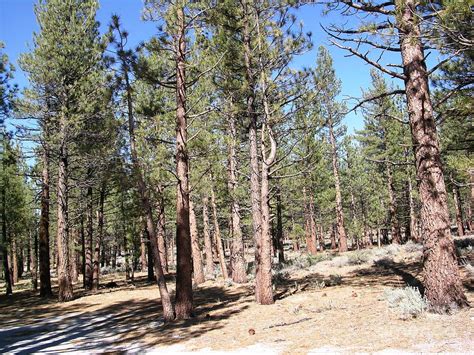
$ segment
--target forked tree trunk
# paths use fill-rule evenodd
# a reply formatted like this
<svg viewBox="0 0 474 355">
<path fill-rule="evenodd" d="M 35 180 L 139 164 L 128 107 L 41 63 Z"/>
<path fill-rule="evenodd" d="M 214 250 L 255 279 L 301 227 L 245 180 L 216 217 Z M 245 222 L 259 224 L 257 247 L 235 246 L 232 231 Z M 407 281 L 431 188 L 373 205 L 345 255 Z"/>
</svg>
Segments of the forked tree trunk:
<svg viewBox="0 0 474 355">
<path fill-rule="evenodd" d="M 456 221 L 458 236 L 464 236 L 465 232 L 463 222 L 462 204 L 461 197 L 459 190 L 459 187 L 454 184 L 453 185 L 453 195 L 455 210 L 456 217 Z"/>
<path fill-rule="evenodd" d="M 63 115 L 60 119 L 60 141 L 57 192 L 57 239 L 58 261 L 57 269 L 58 271 L 58 280 L 59 292 L 58 297 L 60 302 L 68 301 L 73 298 L 73 287 L 70 273 L 69 256 L 68 219 L 68 161 L 66 129 L 66 119 Z"/>
<path fill-rule="evenodd" d="M 201 251 L 199 244 L 199 238 L 196 218 L 193 203 L 190 197 L 189 203 L 190 213 L 190 225 L 192 245 L 193 270 L 193 275 L 195 284 L 198 285 L 206 281 L 205 280 L 203 269 Z"/>
<path fill-rule="evenodd" d="M 335 231 L 337 235 L 338 241 L 339 252 L 344 252 L 348 250 L 347 243 L 347 238 L 344 223 L 344 216 L 342 204 L 341 189 L 340 187 L 339 170 L 336 141 L 332 120 L 328 118 L 329 137 L 332 150 L 331 152 L 332 156 L 332 163 L 334 179 L 336 199 L 335 203 L 336 217 L 336 229 Z"/>
<path fill-rule="evenodd" d="M 212 240 L 210 234 L 209 228 L 208 205 L 208 199 L 206 195 L 202 200 L 203 206 L 203 233 L 205 249 L 206 263 L 206 275 L 213 275 L 214 269 L 213 257 L 212 250 Z"/>
<path fill-rule="evenodd" d="M 237 158 L 236 154 L 237 134 L 235 124 L 235 117 L 231 114 L 228 121 L 229 125 L 228 130 L 229 134 L 228 155 L 228 188 L 231 201 L 231 231 L 232 237 L 230 261 L 232 280 L 237 283 L 244 283 L 247 281 L 245 257 L 244 252 L 244 246 L 240 220 L 240 206 L 237 197 L 238 182 L 237 175 Z"/>
<path fill-rule="evenodd" d="M 391 227 L 391 231 L 392 243 L 399 244 L 401 243 L 401 237 L 400 226 L 396 214 L 396 208 L 397 210 L 393 178 L 392 169 L 389 162 L 386 162 L 385 168 L 387 176 L 387 188 L 389 195 L 389 222 Z"/>
<path fill-rule="evenodd" d="M 417 0 L 396 0 L 396 6 L 399 14 L 397 27 L 399 32 L 403 65 L 405 77 L 405 86 L 416 166 L 417 177 L 421 204 L 422 232 L 424 251 L 424 281 L 425 295 L 432 309 L 441 312 L 449 310 L 453 304 L 464 307 L 468 304 L 464 292 L 459 272 L 453 239 L 450 232 L 450 222 L 447 201 L 447 195 L 436 128 L 430 96 L 423 46 L 420 40 L 421 35 L 417 13 Z"/>
<path fill-rule="evenodd" d="M 97 235 L 95 243 L 94 253 L 93 258 L 93 290 L 97 291 L 99 288 L 100 266 L 100 248 L 102 243 L 104 231 L 104 203 L 105 201 L 106 187 L 104 183 L 102 187 L 101 185 L 99 200 L 99 207 L 97 211 Z"/>
<path fill-rule="evenodd" d="M 212 175 L 211 178 L 211 203 L 213 215 L 214 231 L 214 237 L 217 249 L 222 275 L 224 279 L 229 279 L 228 273 L 222 241 L 218 219 L 217 210 L 217 206 L 215 196 L 214 189 L 212 185 Z"/>
<path fill-rule="evenodd" d="M 40 285 L 40 297 L 48 297 L 52 295 L 51 285 L 50 266 L 49 234 L 49 209 L 50 205 L 49 164 L 49 150 L 46 142 L 43 142 L 42 157 L 42 165 L 41 198 L 41 208 L 39 226 L 39 263 Z"/>
</svg>

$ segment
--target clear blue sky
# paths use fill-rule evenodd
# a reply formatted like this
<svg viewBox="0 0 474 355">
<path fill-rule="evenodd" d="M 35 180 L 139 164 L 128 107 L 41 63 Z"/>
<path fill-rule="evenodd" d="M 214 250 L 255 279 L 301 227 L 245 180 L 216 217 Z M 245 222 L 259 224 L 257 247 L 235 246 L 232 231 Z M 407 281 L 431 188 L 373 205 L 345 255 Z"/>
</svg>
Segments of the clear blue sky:
<svg viewBox="0 0 474 355">
<path fill-rule="evenodd" d="M 17 60 L 20 54 L 26 52 L 32 43 L 32 33 L 38 30 L 33 8 L 36 1 L 32 0 L 0 0 L 0 40 L 6 43 L 6 52 L 17 69 L 14 80 L 21 88 L 28 85 L 26 78 L 17 65 Z M 100 0 L 100 8 L 98 14 L 98 18 L 104 31 L 113 13 L 118 14 L 121 18 L 123 24 L 130 34 L 129 40 L 132 46 L 142 41 L 149 39 L 155 32 L 155 27 L 153 23 L 141 21 L 141 10 L 143 5 L 141 0 Z M 341 97 L 361 97 L 361 88 L 366 88 L 370 86 L 369 67 L 358 58 L 344 57 L 345 52 L 337 48 L 328 46 L 333 57 L 336 71 L 343 84 Z M 340 23 L 348 19 L 336 14 L 321 16 L 321 6 L 308 5 L 298 10 L 297 17 L 304 22 L 305 31 L 311 31 L 313 34 L 314 50 L 300 57 L 295 61 L 295 65 L 308 67 L 315 65 L 316 50 L 319 45 L 328 45 L 327 36 L 320 27 L 320 22 L 324 25 L 335 22 Z M 362 116 L 351 113 L 346 117 L 345 122 L 351 132 L 362 127 Z"/>
</svg>

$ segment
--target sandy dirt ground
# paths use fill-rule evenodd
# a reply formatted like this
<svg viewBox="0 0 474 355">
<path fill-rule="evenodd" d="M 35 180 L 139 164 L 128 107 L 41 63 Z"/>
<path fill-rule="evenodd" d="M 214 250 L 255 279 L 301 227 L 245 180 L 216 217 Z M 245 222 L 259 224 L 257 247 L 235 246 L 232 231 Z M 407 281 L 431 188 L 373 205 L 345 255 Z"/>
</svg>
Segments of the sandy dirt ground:
<svg viewBox="0 0 474 355">
<path fill-rule="evenodd" d="M 474 309 L 457 310 L 450 315 L 431 314 L 426 312 L 415 318 L 402 317 L 398 311 L 390 307 L 383 293 L 388 289 L 418 284 L 420 277 L 420 253 L 398 252 L 388 263 L 378 263 L 368 259 L 357 265 L 347 265 L 339 256 L 302 269 L 292 269 L 277 284 L 275 305 L 261 306 L 254 303 L 252 283 L 236 285 L 220 280 L 209 281 L 195 288 L 195 317 L 190 320 L 164 324 L 161 318 L 159 295 L 156 285 L 147 283 L 145 274 L 138 274 L 134 284 L 124 282 L 122 275 L 106 275 L 104 283 L 114 280 L 118 287 L 102 288 L 95 294 L 85 292 L 77 284 L 75 300 L 60 305 L 54 299 L 41 301 L 32 290 L 17 291 L 12 298 L 0 297 L 0 353 L 62 352 L 89 353 L 109 352 L 114 353 L 219 353 L 286 354 L 327 353 L 474 353 Z M 474 282 L 468 270 L 461 267 L 468 300 L 474 305 Z M 173 275 L 169 275 L 169 285 L 173 285 Z"/>
</svg>

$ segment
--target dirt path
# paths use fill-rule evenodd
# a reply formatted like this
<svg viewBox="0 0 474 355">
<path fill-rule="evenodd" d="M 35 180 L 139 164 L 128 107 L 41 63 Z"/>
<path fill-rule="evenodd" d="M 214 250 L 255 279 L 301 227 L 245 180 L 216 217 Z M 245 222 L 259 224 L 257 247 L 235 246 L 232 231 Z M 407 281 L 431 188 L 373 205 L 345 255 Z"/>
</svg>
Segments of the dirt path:
<svg viewBox="0 0 474 355">
<path fill-rule="evenodd" d="M 463 310 L 449 316 L 424 313 L 419 317 L 405 320 L 394 310 L 388 307 L 383 291 L 393 287 L 400 287 L 418 281 L 419 263 L 414 259 L 403 256 L 390 263 L 378 264 L 368 261 L 358 265 L 341 265 L 337 259 L 323 262 L 302 270 L 294 270 L 287 278 L 278 282 L 277 292 L 280 296 L 273 306 L 261 306 L 254 304 L 251 284 L 242 286 L 230 285 L 217 281 L 209 281 L 195 290 L 196 317 L 189 321 L 164 324 L 159 317 L 160 311 L 157 288 L 141 280 L 134 286 L 122 284 L 118 289 L 103 289 L 100 294 L 86 295 L 68 303 L 43 302 L 27 291 L 17 293 L 12 300 L 0 299 L 0 352 L 28 353 L 35 352 L 129 352 L 134 353 L 166 351 L 181 353 L 185 352 L 202 353 L 229 351 L 236 353 L 298 353 L 411 352 L 454 352 L 467 353 L 474 349 L 474 310 Z M 472 280 L 464 273 L 469 301 L 473 304 Z"/>
</svg>

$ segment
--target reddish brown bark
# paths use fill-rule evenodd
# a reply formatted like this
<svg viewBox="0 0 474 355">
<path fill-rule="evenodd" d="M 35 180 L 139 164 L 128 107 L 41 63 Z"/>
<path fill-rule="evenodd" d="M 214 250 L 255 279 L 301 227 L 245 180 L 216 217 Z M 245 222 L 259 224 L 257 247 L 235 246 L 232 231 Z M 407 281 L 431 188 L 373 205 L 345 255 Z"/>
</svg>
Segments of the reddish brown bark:
<svg viewBox="0 0 474 355">
<path fill-rule="evenodd" d="M 192 259 L 191 236 L 189 218 L 189 193 L 188 170 L 187 133 L 186 100 L 186 78 L 185 65 L 186 47 L 184 10 L 182 6 L 178 4 L 176 16 L 176 21 L 177 31 L 174 37 L 175 42 L 176 80 L 176 173 L 178 180 L 177 189 L 176 212 L 176 237 L 177 259 L 176 286 L 175 309 L 177 319 L 186 319 L 191 317 L 193 310 L 192 269 Z"/>
<path fill-rule="evenodd" d="M 417 13 L 417 0 L 397 0 L 396 5 L 399 12 L 397 23 L 400 38 L 401 52 L 405 78 L 405 87 L 414 151 L 419 192 L 421 204 L 421 214 L 423 233 L 422 237 L 424 248 L 424 281 L 425 295 L 433 310 L 441 312 L 449 310 L 453 304 L 464 307 L 467 303 L 459 273 L 453 239 L 450 232 L 450 222 L 447 201 L 447 197 L 438 139 L 429 90 L 428 77 L 425 61 L 423 46 L 420 40 L 421 35 Z"/>
<path fill-rule="evenodd" d="M 193 203 L 190 197 L 189 205 L 190 209 L 190 225 L 192 245 L 193 270 L 193 275 L 195 284 L 200 284 L 205 282 L 205 278 L 203 270 L 201 251 L 199 244 L 199 238 L 196 218 Z"/>
<path fill-rule="evenodd" d="M 237 170 L 237 159 L 236 154 L 237 134 L 235 124 L 235 117 L 231 114 L 228 121 L 229 126 L 228 127 L 229 138 L 228 149 L 228 188 L 231 199 L 231 214 L 230 219 L 232 239 L 230 262 L 232 280 L 237 283 L 244 283 L 247 281 L 245 257 L 244 256 L 244 246 L 240 220 L 240 206 L 236 195 L 238 187 Z"/>
<path fill-rule="evenodd" d="M 68 301 L 73 298 L 73 287 L 70 272 L 68 219 L 68 157 L 66 135 L 66 118 L 61 114 L 60 123 L 60 130 L 59 134 L 60 138 L 58 175 L 57 186 L 57 239 L 58 261 L 57 269 L 58 275 L 58 284 L 59 288 L 58 297 L 60 302 Z"/>
<path fill-rule="evenodd" d="M 328 119 L 329 137 L 332 150 L 332 163 L 334 179 L 336 199 L 335 203 L 336 219 L 336 225 L 335 232 L 337 236 L 338 240 L 338 246 L 340 252 L 344 252 L 348 250 L 346 233 L 344 225 L 344 216 L 343 212 L 341 192 L 339 174 L 339 168 L 337 151 L 336 140 L 332 120 L 331 118 Z"/>
</svg>

